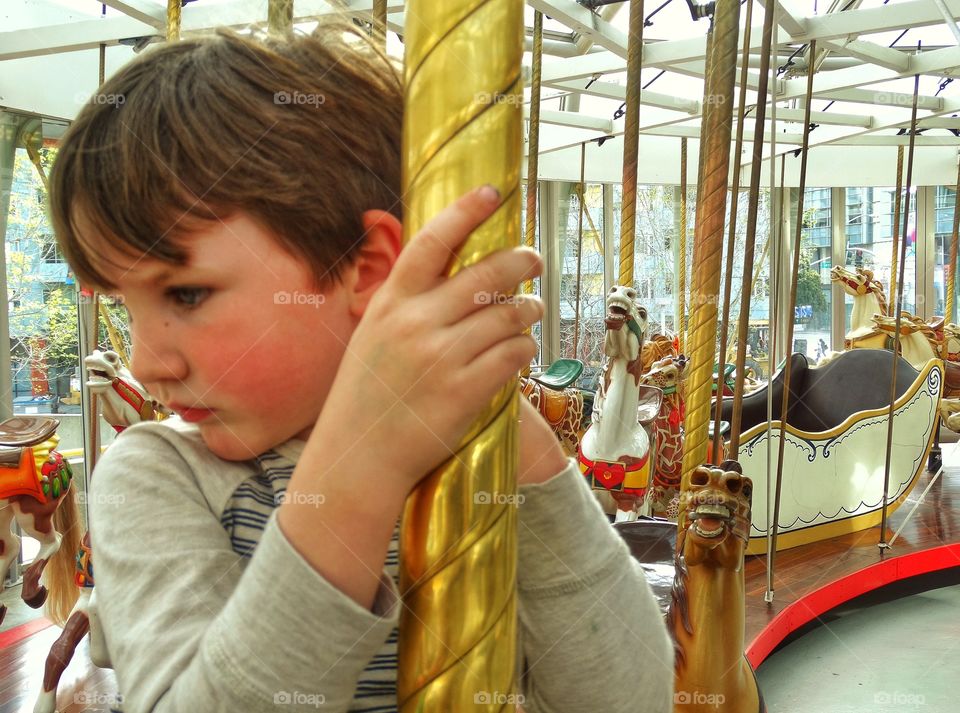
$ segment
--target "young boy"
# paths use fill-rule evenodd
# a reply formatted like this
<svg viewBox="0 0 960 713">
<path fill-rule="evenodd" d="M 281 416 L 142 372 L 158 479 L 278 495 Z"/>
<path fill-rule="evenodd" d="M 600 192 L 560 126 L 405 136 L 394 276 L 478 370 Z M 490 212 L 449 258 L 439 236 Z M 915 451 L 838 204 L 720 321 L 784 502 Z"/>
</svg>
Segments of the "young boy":
<svg viewBox="0 0 960 713">
<path fill-rule="evenodd" d="M 122 69 L 100 91 L 125 101 L 88 104 L 65 137 L 51 178 L 52 215 L 58 238 L 81 282 L 121 297 L 130 313 L 134 375 L 180 418 L 131 427 L 107 451 L 92 482 L 91 517 L 100 617 L 127 713 L 290 710 L 387 711 L 396 710 L 396 524 L 403 502 L 418 480 L 448 457 L 479 410 L 536 352 L 524 329 L 541 318 L 543 305 L 531 296 L 506 304 L 475 299 L 478 293 L 506 292 L 541 271 L 540 258 L 530 250 L 502 251 L 446 280 L 446 268 L 457 247 L 500 203 L 495 189 L 478 188 L 441 212 L 401 253 L 400 176 L 401 80 L 388 60 L 341 26 L 323 26 L 312 36 L 267 43 L 226 33 L 156 48 Z M 522 402 L 518 580 L 524 704 L 526 712 L 668 711 L 672 706 L 672 654 L 664 625 L 644 578 L 544 422 Z"/>
</svg>

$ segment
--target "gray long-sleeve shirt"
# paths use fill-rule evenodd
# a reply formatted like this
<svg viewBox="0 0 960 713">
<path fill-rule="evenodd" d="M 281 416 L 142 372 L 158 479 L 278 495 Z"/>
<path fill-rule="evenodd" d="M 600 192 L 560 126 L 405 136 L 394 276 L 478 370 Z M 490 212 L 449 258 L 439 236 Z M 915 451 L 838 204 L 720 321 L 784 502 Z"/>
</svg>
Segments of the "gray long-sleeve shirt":
<svg viewBox="0 0 960 713">
<path fill-rule="evenodd" d="M 362 607 L 333 586 L 301 557 L 278 527 L 275 514 L 304 443 L 292 440 L 248 462 L 226 462 L 209 453 L 194 427 L 175 419 L 131 427 L 114 443 L 97 466 L 90 501 L 98 610 L 127 713 L 162 713 L 337 711 L 396 711 L 396 630 L 398 615 L 396 536 L 391 544 L 380 589 L 371 611 Z M 518 585 L 523 707 L 527 713 L 665 712 L 672 709 L 672 650 L 661 615 L 641 572 L 593 498 L 573 460 L 565 470 L 544 484 L 523 486 L 519 517 Z"/>
</svg>

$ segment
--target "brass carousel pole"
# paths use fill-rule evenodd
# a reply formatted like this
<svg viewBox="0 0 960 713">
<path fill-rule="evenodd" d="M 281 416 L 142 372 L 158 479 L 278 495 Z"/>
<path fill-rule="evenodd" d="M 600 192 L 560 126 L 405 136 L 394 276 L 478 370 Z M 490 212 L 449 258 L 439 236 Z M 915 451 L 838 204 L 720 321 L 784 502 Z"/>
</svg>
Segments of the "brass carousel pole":
<svg viewBox="0 0 960 713">
<path fill-rule="evenodd" d="M 900 220 L 902 212 L 902 201 L 904 149 L 901 144 L 897 149 L 897 169 L 894 207 L 890 285 L 890 292 L 888 300 L 888 313 L 894 313 L 895 297 L 898 287 L 897 278 L 900 230 Z"/>
<path fill-rule="evenodd" d="M 687 286 L 686 282 L 687 266 L 686 256 L 687 250 L 687 193 L 688 189 L 687 166 L 687 138 L 683 137 L 681 141 L 680 186 L 680 232 L 678 244 L 678 342 L 679 346 L 678 354 L 684 353 L 686 342 L 686 294 Z"/>
<path fill-rule="evenodd" d="M 633 287 L 636 220 L 636 202 L 641 80 L 644 16 L 644 0 L 630 0 L 629 30 L 627 68 L 622 185 L 621 233 L 618 285 Z"/>
<path fill-rule="evenodd" d="M 381 48 L 386 48 L 387 16 L 387 0 L 373 0 L 372 25 L 372 34 L 375 41 Z"/>
<path fill-rule="evenodd" d="M 282 36 L 291 32 L 293 25 L 293 0 L 268 0 L 268 33 L 272 36 Z"/>
<path fill-rule="evenodd" d="M 580 180 L 579 187 L 578 241 L 577 246 L 577 268 L 575 288 L 575 313 L 573 343 L 573 351 L 572 355 L 574 359 L 578 358 L 580 311 L 582 258 L 583 240 L 583 223 L 585 208 L 585 152 L 586 142 L 582 142 L 581 147 Z"/>
<path fill-rule="evenodd" d="M 733 160 L 730 220 L 726 252 L 726 260 L 724 282 L 724 298 L 720 332 L 717 380 L 717 388 L 715 398 L 713 451 L 709 460 L 717 466 L 722 460 L 722 438 L 720 426 L 722 419 L 722 398 L 723 375 L 725 369 L 731 300 L 740 180 L 748 69 L 750 54 L 751 27 L 753 4 L 752 0 L 746 0 L 746 13 L 743 42 L 741 54 L 741 68 L 737 120 L 737 129 Z"/>
<path fill-rule="evenodd" d="M 958 242 L 960 242 L 960 162 L 958 162 L 958 174 L 955 189 L 955 201 L 952 233 L 949 254 L 949 266 L 946 276 L 946 288 L 944 318 L 946 322 L 951 322 L 954 304 L 955 283 L 958 255 Z M 948 355 L 947 342 L 945 337 L 943 344 L 942 358 L 946 360 Z"/>
<path fill-rule="evenodd" d="M 400 621 L 398 688 L 399 713 L 445 713 L 477 709 L 476 691 L 514 691 L 517 654 L 516 604 L 517 508 L 509 500 L 477 503 L 475 492 L 511 494 L 516 491 L 518 396 L 514 379 L 501 390 L 474 423 L 455 456 L 424 479 L 405 503 L 400 536 L 400 587 L 404 601 Z M 409 0 L 408 15 L 418 20 L 407 24 L 405 70 L 406 91 L 403 148 L 404 233 L 408 239 L 444 207 L 477 185 L 492 183 L 504 197 L 501 207 L 466 241 L 450 271 L 455 272 L 495 251 L 520 245 L 520 168 L 522 153 L 522 104 L 521 67 L 524 21 L 522 0 Z M 483 710 L 507 710 L 499 705 Z"/>
<path fill-rule="evenodd" d="M 747 230 L 744 246 L 744 258 L 741 285 L 740 310 L 738 325 L 736 368 L 736 377 L 730 427 L 730 436 L 727 457 L 734 460 L 738 459 L 741 422 L 741 412 L 744 389 L 743 373 L 745 364 L 748 333 L 751 293 L 744 290 L 744 286 L 752 286 L 759 201 L 760 178 L 762 163 L 771 49 L 773 32 L 774 5 L 770 4 L 765 11 L 762 35 L 759 75 L 755 110 L 755 121 L 748 203 Z M 771 365 L 774 358 L 771 351 Z"/>
<path fill-rule="evenodd" d="M 181 0 L 168 0 L 167 5 L 166 41 L 173 42 L 180 40 L 181 24 L 181 15 L 182 11 Z"/>
<path fill-rule="evenodd" d="M 527 174 L 524 245 L 533 249 L 536 245 L 537 204 L 539 185 L 539 141 L 543 35 L 543 14 L 537 10 L 534 15 L 534 27 L 532 61 L 531 94 L 527 155 Z M 523 293 L 533 294 L 534 280 L 528 280 L 523 283 Z"/>
<path fill-rule="evenodd" d="M 899 259 L 899 270 L 896 301 L 894 342 L 892 354 L 892 363 L 887 435 L 880 540 L 877 545 L 882 551 L 888 549 L 889 545 L 886 540 L 889 482 L 893 436 L 896 393 L 898 357 L 900 346 L 905 258 L 910 209 L 910 192 L 912 177 L 917 119 L 917 109 L 920 75 L 916 73 L 914 88 L 908 148 L 905 188 L 903 202 L 903 228 Z"/>
<path fill-rule="evenodd" d="M 740 0 L 718 0 L 708 37 L 700 147 L 702 158 L 698 185 L 691 299 L 691 324 L 688 336 L 690 360 L 681 489 L 687 490 L 692 470 L 707 461 L 707 434 L 710 415 L 713 363 L 716 345 L 717 315 L 717 296 L 719 291 L 731 144 L 733 95 L 738 49 Z"/>
<path fill-rule="evenodd" d="M 772 527 L 771 552 L 775 554 L 778 535 L 778 522 L 780 510 L 787 417 L 790 399 L 791 373 L 789 366 L 792 355 L 794 328 L 803 222 L 804 197 L 809 144 L 810 122 L 814 69 L 815 64 L 812 60 L 816 55 L 816 41 L 812 40 L 809 45 L 807 86 L 804 110 L 804 125 L 798 193 L 797 214 L 794 238 L 791 274 L 787 277 L 791 280 L 790 298 L 786 312 L 787 320 L 787 334 L 786 365 L 784 369 L 783 396 L 781 400 L 780 418 L 781 434 L 778 443 L 778 449 L 773 517 L 770 527 Z M 775 559 L 772 555 L 769 559 L 769 578 L 768 595 L 772 596 Z"/>
</svg>

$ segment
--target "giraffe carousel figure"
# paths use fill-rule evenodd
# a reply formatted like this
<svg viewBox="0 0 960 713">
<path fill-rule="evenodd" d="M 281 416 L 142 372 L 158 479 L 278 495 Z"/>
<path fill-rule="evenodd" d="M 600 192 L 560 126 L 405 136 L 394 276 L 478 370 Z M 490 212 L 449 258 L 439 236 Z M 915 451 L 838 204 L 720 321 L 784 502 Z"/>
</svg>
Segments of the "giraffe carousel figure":
<svg viewBox="0 0 960 713">
<path fill-rule="evenodd" d="M 653 423 L 655 454 L 651 503 L 652 514 L 676 520 L 678 516 L 680 486 L 682 471 L 683 439 L 683 423 L 685 416 L 685 405 L 683 391 L 683 381 L 688 360 L 683 354 L 665 357 L 653 363 L 652 368 L 641 376 L 641 384 L 659 388 L 663 393 L 660 409 Z"/>
<path fill-rule="evenodd" d="M 66 619 L 63 631 L 51 648 L 46 661 L 42 690 L 35 704 L 34 713 L 55 713 L 57 688 L 61 677 L 71 660 L 79 643 L 88 633 L 91 659 L 95 665 L 104 668 L 111 666 L 102 630 L 99 623 L 94 585 L 93 551 L 88 530 L 76 548 L 74 586 L 79 590 L 75 605 Z M 171 413 L 150 397 L 142 386 L 124 366 L 117 352 L 96 350 L 83 361 L 88 375 L 87 387 L 97 395 L 103 417 L 118 433 L 137 422 L 164 418 Z"/>
<path fill-rule="evenodd" d="M 616 521 L 633 520 L 640 514 L 649 514 L 648 492 L 651 484 L 651 442 L 644 424 L 650 424 L 659 412 L 662 393 L 658 388 L 641 385 L 642 363 L 641 356 L 647 329 L 647 311 L 636 302 L 636 291 L 630 287 L 614 286 L 606 297 L 606 307 L 603 375 L 594 401 L 592 423 L 581 439 L 578 457 L 581 470 L 594 489 L 599 492 L 601 501 L 611 498 L 616 502 Z"/>
</svg>

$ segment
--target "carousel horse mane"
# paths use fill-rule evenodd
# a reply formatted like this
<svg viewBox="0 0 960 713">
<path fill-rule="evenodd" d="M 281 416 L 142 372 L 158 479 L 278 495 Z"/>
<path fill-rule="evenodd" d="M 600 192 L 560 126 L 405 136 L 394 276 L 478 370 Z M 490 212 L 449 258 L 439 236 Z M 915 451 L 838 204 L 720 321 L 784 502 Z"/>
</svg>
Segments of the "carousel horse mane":
<svg viewBox="0 0 960 713">
<path fill-rule="evenodd" d="M 855 413 L 889 406 L 889 385 L 892 351 L 877 349 L 856 349 L 843 352 L 826 364 L 816 369 L 810 369 L 805 355 L 793 354 L 791 358 L 791 399 L 786 422 L 797 429 L 809 432 L 818 432 L 835 428 Z M 743 399 L 742 427 L 743 432 L 767 420 L 767 389 L 772 387 L 764 387 Z M 918 371 L 903 358 L 897 357 L 896 396 L 901 397 L 917 379 Z M 774 415 L 780 412 L 783 395 L 783 369 L 772 382 Z M 732 409 L 732 399 L 724 399 L 722 419 L 729 420 Z"/>
</svg>

